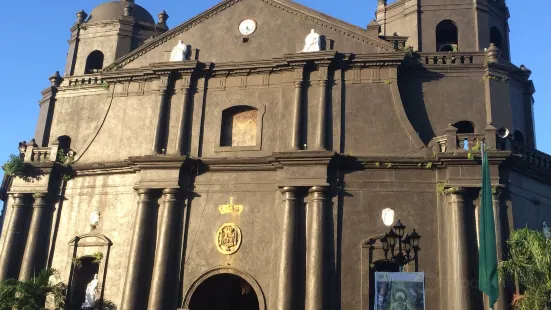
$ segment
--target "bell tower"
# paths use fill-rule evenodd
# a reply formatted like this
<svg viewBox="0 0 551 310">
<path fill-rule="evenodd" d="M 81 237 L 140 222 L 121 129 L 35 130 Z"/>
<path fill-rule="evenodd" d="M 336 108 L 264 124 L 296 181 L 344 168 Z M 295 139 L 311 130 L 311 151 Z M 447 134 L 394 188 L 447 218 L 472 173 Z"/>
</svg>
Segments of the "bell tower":
<svg viewBox="0 0 551 310">
<path fill-rule="evenodd" d="M 158 14 L 158 19 L 156 23 L 151 14 L 144 8 L 134 3 L 134 0 L 121 0 L 104 3 L 93 9 L 89 16 L 83 9 L 77 13 L 77 21 L 71 28 L 71 37 L 69 41 L 69 49 L 65 72 L 66 76 L 90 74 L 96 73 L 111 63 L 140 46 L 148 39 L 156 36 L 168 30 L 167 23 L 168 15 L 164 11 Z"/>
<path fill-rule="evenodd" d="M 408 36 L 407 46 L 413 46 L 414 50 L 425 52 L 468 51 L 482 51 L 493 43 L 502 51 L 505 58 L 509 59 L 509 28 L 508 24 L 509 12 L 504 0 L 457 0 L 453 1 L 437 0 L 398 0 L 388 5 L 386 0 L 378 0 L 378 6 L 376 14 L 376 21 L 381 27 L 381 36 Z"/>
</svg>

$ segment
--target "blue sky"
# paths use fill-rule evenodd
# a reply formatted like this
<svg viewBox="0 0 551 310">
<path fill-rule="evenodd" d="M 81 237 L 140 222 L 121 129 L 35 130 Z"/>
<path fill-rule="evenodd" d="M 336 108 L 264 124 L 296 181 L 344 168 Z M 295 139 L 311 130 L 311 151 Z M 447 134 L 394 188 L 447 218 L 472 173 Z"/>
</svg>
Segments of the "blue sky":
<svg viewBox="0 0 551 310">
<path fill-rule="evenodd" d="M 88 13 L 104 0 L 56 0 L 54 1 L 8 1 L 2 5 L 0 12 L 0 57 L 3 61 L 0 77 L 0 164 L 8 159 L 9 154 L 17 152 L 18 142 L 33 138 L 38 112 L 38 102 L 41 97 L 40 92 L 48 86 L 48 77 L 56 71 L 63 72 L 68 47 L 69 29 L 76 20 L 75 13 L 83 8 Z M 545 72 L 551 72 L 551 62 L 549 58 L 550 42 L 546 35 L 548 28 L 548 15 L 551 10 L 551 1 L 545 0 L 522 1 L 516 0 L 509 0 L 512 60 L 517 65 L 524 64 L 534 72 L 532 76 L 537 90 L 535 97 L 535 115 L 538 149 L 551 154 L 551 140 L 548 134 L 551 130 L 551 105 L 551 91 L 550 78 L 545 76 Z M 364 28 L 373 18 L 377 0 L 299 0 L 300 3 Z M 164 9 L 170 16 L 168 23 L 171 28 L 216 4 L 218 0 L 187 1 L 183 0 L 136 0 L 136 2 L 150 11 L 154 16 Z M 0 170 L 0 181 L 3 174 Z"/>
</svg>

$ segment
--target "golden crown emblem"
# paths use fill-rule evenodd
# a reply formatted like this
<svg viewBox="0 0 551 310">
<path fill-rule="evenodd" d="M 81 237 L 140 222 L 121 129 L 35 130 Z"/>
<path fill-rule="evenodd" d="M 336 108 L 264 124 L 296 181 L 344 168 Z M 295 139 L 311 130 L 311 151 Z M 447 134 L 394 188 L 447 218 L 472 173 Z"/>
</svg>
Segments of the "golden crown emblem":
<svg viewBox="0 0 551 310">
<path fill-rule="evenodd" d="M 241 213 L 243 210 L 243 206 L 241 205 L 235 205 L 233 201 L 234 201 L 234 198 L 232 196 L 230 199 L 230 203 L 225 205 L 221 205 L 218 207 L 219 211 L 222 215 L 231 213 L 234 214 L 241 214 Z"/>
</svg>

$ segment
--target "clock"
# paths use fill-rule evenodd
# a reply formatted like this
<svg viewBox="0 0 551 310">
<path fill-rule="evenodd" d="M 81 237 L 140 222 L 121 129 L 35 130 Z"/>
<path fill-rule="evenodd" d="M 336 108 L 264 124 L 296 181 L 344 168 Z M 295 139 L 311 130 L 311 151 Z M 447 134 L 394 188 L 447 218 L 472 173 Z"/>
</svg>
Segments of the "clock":
<svg viewBox="0 0 551 310">
<path fill-rule="evenodd" d="M 251 19 L 246 19 L 241 22 L 239 26 L 239 30 L 241 34 L 246 36 L 250 35 L 256 31 L 257 25 L 255 21 Z"/>
</svg>

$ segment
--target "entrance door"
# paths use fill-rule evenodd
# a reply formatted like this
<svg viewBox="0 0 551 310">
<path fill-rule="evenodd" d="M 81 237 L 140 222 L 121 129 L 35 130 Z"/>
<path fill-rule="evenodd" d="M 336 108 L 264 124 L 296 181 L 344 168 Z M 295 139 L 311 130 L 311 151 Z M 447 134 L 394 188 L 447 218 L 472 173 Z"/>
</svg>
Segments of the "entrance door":
<svg viewBox="0 0 551 310">
<path fill-rule="evenodd" d="M 259 301 L 254 290 L 248 282 L 240 277 L 232 274 L 219 274 L 211 277 L 206 280 L 196 289 L 191 298 L 189 308 L 191 310 L 259 310 Z"/>
</svg>

